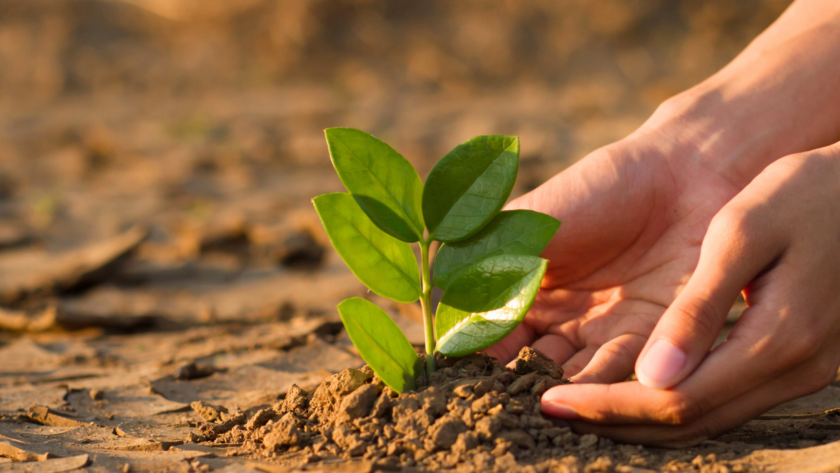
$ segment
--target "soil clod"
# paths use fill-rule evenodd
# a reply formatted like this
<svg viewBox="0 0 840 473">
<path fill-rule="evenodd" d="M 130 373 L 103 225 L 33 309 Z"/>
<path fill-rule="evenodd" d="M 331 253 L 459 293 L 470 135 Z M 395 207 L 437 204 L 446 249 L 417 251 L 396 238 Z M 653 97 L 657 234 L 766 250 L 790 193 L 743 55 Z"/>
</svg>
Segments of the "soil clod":
<svg viewBox="0 0 840 473">
<path fill-rule="evenodd" d="M 442 368 L 430 377 L 428 386 L 398 395 L 382 384 L 368 366 L 360 370 L 346 369 L 328 378 L 308 393 L 294 384 L 280 403 L 254 411 L 248 419 L 243 413 L 228 413 L 221 407 L 202 402 L 192 403 L 193 410 L 209 422 L 190 435 L 190 441 L 243 442 L 243 449 L 280 454 L 304 454 L 307 463 L 318 462 L 331 457 L 356 458 L 372 461 L 381 469 L 412 467 L 432 469 L 491 464 L 497 469 L 512 465 L 519 461 L 536 461 L 550 456 L 555 446 L 578 450 L 577 437 L 566 428 L 557 427 L 539 413 L 539 395 L 532 392 L 535 386 L 554 386 L 561 382 L 562 370 L 537 351 L 528 349 L 518 372 L 500 365 L 495 359 L 479 354 L 457 359 L 439 358 L 438 365 Z"/>
</svg>

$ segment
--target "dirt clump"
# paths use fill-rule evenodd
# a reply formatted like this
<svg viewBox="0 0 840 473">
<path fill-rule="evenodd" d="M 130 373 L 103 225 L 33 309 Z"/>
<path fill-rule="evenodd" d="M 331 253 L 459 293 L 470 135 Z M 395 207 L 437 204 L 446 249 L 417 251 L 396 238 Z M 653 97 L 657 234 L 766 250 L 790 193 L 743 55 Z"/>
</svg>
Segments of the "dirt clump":
<svg viewBox="0 0 840 473">
<path fill-rule="evenodd" d="M 224 406 L 212 405 L 203 401 L 196 401 L 191 403 L 190 407 L 204 420 L 210 422 L 222 420 L 222 415 L 228 413 L 228 410 Z"/>
<path fill-rule="evenodd" d="M 303 454 L 307 463 L 332 458 L 361 459 L 383 468 L 417 467 L 422 469 L 459 468 L 469 470 L 486 467 L 489 471 L 506 469 L 520 461 L 533 462 L 565 454 L 580 443 L 568 427 L 558 425 L 541 415 L 539 397 L 547 388 L 563 383 L 562 369 L 536 350 L 526 348 L 514 370 L 481 353 L 460 358 L 438 358 L 439 369 L 427 379 L 421 377 L 417 391 L 397 394 L 382 383 L 369 367 L 343 370 L 327 379 L 309 393 L 294 385 L 280 402 L 247 414 L 229 414 L 204 403 L 193 403 L 193 409 L 209 422 L 190 434 L 190 441 L 203 441 L 215 444 L 241 444 L 242 454 L 275 457 Z"/>
</svg>

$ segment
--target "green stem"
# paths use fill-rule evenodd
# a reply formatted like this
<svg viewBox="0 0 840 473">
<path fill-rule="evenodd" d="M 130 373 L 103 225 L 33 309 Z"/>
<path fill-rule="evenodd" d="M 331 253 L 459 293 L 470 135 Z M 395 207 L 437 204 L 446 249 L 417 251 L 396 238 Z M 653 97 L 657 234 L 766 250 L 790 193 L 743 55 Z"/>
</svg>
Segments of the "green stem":
<svg viewBox="0 0 840 473">
<path fill-rule="evenodd" d="M 422 272 L 422 287 L 423 291 L 421 301 L 424 318 L 426 357 L 427 371 L 429 375 L 435 371 L 435 361 L 434 357 L 435 343 L 435 338 L 431 308 L 431 295 L 432 289 L 429 264 L 429 253 L 431 240 L 427 241 L 420 240 Z"/>
</svg>

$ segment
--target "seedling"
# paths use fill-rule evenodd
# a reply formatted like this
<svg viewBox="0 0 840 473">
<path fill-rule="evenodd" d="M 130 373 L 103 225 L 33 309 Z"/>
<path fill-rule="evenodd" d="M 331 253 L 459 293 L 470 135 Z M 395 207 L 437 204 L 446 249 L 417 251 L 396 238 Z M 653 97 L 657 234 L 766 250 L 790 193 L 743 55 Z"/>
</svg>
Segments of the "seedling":
<svg viewBox="0 0 840 473">
<path fill-rule="evenodd" d="M 411 163 L 384 142 L 363 131 L 347 128 L 332 128 L 325 131 L 331 160 L 348 193 L 324 194 L 312 200 L 333 246 L 349 268 L 371 291 L 398 302 L 413 303 L 419 299 L 424 314 L 426 370 L 430 375 L 435 369 L 435 351 L 448 356 L 462 356 L 489 347 L 508 335 L 522 320 L 534 301 L 548 262 L 539 256 L 559 228 L 561 222 L 547 215 L 527 210 L 501 211 L 515 183 L 519 162 L 519 138 L 493 135 L 476 137 L 455 147 L 433 167 L 424 185 Z M 368 365 L 396 392 L 414 389 L 416 377 L 424 371 L 415 350 L 387 313 L 366 299 L 349 298 L 338 305 L 339 314 L 354 345 Z M 431 294 L 433 285 L 445 290 L 434 318 L 431 311 Z M 434 261 L 434 280 L 430 268 L 432 242 L 442 242 Z M 419 268 L 411 243 L 419 244 L 420 260 Z"/>
</svg>

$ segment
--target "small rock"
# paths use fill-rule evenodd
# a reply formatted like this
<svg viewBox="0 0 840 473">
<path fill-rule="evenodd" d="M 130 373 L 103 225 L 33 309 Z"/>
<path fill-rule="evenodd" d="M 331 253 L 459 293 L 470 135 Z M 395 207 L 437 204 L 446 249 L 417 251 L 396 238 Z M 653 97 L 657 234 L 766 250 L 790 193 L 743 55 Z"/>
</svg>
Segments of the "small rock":
<svg viewBox="0 0 840 473">
<path fill-rule="evenodd" d="M 237 412 L 236 415 L 228 416 L 224 412 L 222 415 L 223 420 L 227 416 L 227 417 L 222 423 L 218 424 L 212 426 L 212 432 L 216 435 L 220 435 L 229 431 L 235 427 L 235 426 L 244 424 L 246 420 L 244 413 L 240 412 Z"/>
<path fill-rule="evenodd" d="M 205 378 L 210 376 L 217 372 L 223 372 L 227 369 L 213 367 L 215 366 L 205 364 L 199 365 L 194 362 L 190 362 L 176 369 L 175 374 L 179 380 L 189 380 Z"/>
<path fill-rule="evenodd" d="M 459 385 L 453 389 L 453 393 L 461 398 L 465 399 L 470 397 L 473 393 L 472 386 L 468 385 Z"/>
<path fill-rule="evenodd" d="M 358 370 L 365 374 L 368 379 L 372 380 L 376 375 L 373 369 L 368 365 L 364 365 Z"/>
<path fill-rule="evenodd" d="M 398 422 L 402 419 L 410 415 L 419 409 L 419 404 L 416 398 L 410 397 L 404 397 L 394 403 L 392 409 L 392 416 L 394 421 Z"/>
<path fill-rule="evenodd" d="M 476 413 L 484 414 L 501 403 L 497 397 L 490 394 L 484 394 L 483 396 L 476 400 L 472 402 L 471 407 L 472 411 Z"/>
<path fill-rule="evenodd" d="M 522 426 L 528 428 L 536 428 L 538 429 L 549 428 L 553 426 L 552 422 L 539 415 L 523 415 L 519 418 Z"/>
<path fill-rule="evenodd" d="M 571 430 L 567 427 L 556 427 L 552 426 L 547 428 L 542 429 L 541 433 L 550 439 L 564 435 Z"/>
<path fill-rule="evenodd" d="M 510 471 L 519 470 L 518 465 L 513 454 L 509 452 L 499 456 L 496 460 L 496 468 L 501 471 Z"/>
<path fill-rule="evenodd" d="M 593 434 L 586 434 L 581 436 L 579 445 L 581 449 L 585 449 L 595 445 L 598 443 L 598 439 L 597 435 Z"/>
<path fill-rule="evenodd" d="M 190 404 L 190 407 L 203 419 L 208 422 L 222 421 L 222 413 L 228 413 L 228 411 L 225 407 L 217 405 L 212 405 L 203 401 L 195 401 Z"/>
<path fill-rule="evenodd" d="M 388 393 L 382 392 L 376 400 L 371 411 L 371 415 L 374 417 L 386 417 L 390 413 L 392 402 Z"/>
<path fill-rule="evenodd" d="M 104 399 L 104 391 L 97 389 L 92 389 L 88 392 L 92 400 L 100 400 Z"/>
<path fill-rule="evenodd" d="M 525 375 L 517 379 L 508 387 L 507 392 L 510 396 L 515 396 L 530 389 L 535 383 L 539 375 L 534 372 Z"/>
<path fill-rule="evenodd" d="M 293 384 L 288 391 L 282 405 L 283 412 L 294 412 L 298 413 L 303 411 L 306 407 L 307 401 L 306 393 L 300 388 L 297 385 Z"/>
<path fill-rule="evenodd" d="M 245 425 L 245 430 L 254 430 L 266 424 L 276 413 L 271 409 L 261 409 L 251 417 Z"/>
<path fill-rule="evenodd" d="M 519 429 L 513 430 L 505 430 L 498 434 L 498 438 L 501 438 L 513 444 L 526 449 L 533 450 L 536 446 L 533 438 L 524 431 Z"/>
<path fill-rule="evenodd" d="M 475 467 L 475 471 L 484 472 L 492 471 L 494 464 L 494 458 L 491 454 L 486 452 L 476 454 L 473 458 L 473 464 Z"/>
<path fill-rule="evenodd" d="M 362 440 L 359 435 L 346 426 L 342 426 L 335 429 L 332 433 L 332 439 L 339 447 L 343 449 L 345 454 L 350 457 L 354 457 L 362 455 L 365 451 L 368 445 L 368 443 Z"/>
<path fill-rule="evenodd" d="M 489 409 L 486 413 L 488 415 L 497 415 L 503 411 L 504 407 L 505 406 L 501 404 L 496 406 Z"/>
<path fill-rule="evenodd" d="M 294 417 L 291 413 L 287 413 L 271 426 L 271 431 L 263 438 L 263 445 L 270 450 L 274 450 L 281 447 L 296 445 L 300 440 L 300 432 L 294 419 Z"/>
<path fill-rule="evenodd" d="M 607 473 L 612 472 L 614 466 L 612 461 L 609 457 L 605 456 L 600 456 L 594 461 L 588 464 L 584 469 L 584 473 Z"/>
<path fill-rule="evenodd" d="M 330 377 L 329 380 L 330 391 L 337 396 L 344 396 L 354 391 L 366 383 L 368 379 L 367 375 L 359 370 L 351 369 L 345 369 L 339 373 Z"/>
<path fill-rule="evenodd" d="M 507 411 L 500 411 L 495 417 L 500 420 L 503 427 L 508 429 L 515 428 L 519 428 L 521 424 L 520 423 L 519 417 L 512 414 Z"/>
<path fill-rule="evenodd" d="M 336 419 L 336 423 L 346 423 L 358 418 L 367 416 L 377 398 L 377 392 L 376 387 L 370 384 L 365 384 L 348 395 L 343 398 L 339 407 Z"/>
<path fill-rule="evenodd" d="M 544 393 L 551 387 L 554 387 L 548 383 L 551 378 L 543 377 L 537 381 L 531 389 L 530 391 L 532 396 L 540 396 Z"/>
<path fill-rule="evenodd" d="M 495 438 L 495 445 L 491 451 L 491 454 L 497 458 L 509 453 L 509 450 L 514 446 L 511 442 L 501 438 Z"/>
<path fill-rule="evenodd" d="M 277 251 L 277 260 L 284 266 L 295 268 L 313 268 L 318 266 L 322 262 L 325 248 L 316 241 L 309 231 L 302 230 L 293 233 L 287 236 L 280 247 Z"/>
<path fill-rule="evenodd" d="M 437 421 L 432 427 L 429 433 L 429 440 L 433 448 L 429 448 L 428 443 L 425 450 L 433 451 L 435 448 L 440 449 L 448 449 L 454 445 L 457 440 L 459 435 L 467 430 L 467 428 L 463 421 L 460 419 L 449 416 L 444 416 Z"/>
<path fill-rule="evenodd" d="M 364 372 L 354 369 L 346 369 L 338 373 L 329 377 L 318 386 L 313 394 L 310 404 L 318 411 L 319 415 L 329 418 L 333 418 L 337 405 L 343 397 L 367 383 L 368 377 Z"/>
<path fill-rule="evenodd" d="M 563 374 L 563 370 L 561 366 L 556 364 L 549 358 L 537 350 L 530 347 L 523 347 L 520 352 L 516 361 L 515 372 L 520 375 L 525 375 L 531 373 L 537 373 L 549 376 L 557 380 L 562 380 Z"/>
<path fill-rule="evenodd" d="M 424 436 L 434 420 L 428 412 L 420 410 L 414 412 L 410 415 L 402 418 L 398 421 L 395 427 L 396 431 L 403 434 L 408 438 L 420 438 Z"/>
<path fill-rule="evenodd" d="M 468 431 L 459 434 L 457 439 L 455 443 L 452 447 L 452 452 L 458 454 L 463 454 L 475 448 L 479 445 L 479 440 L 477 435 L 473 432 Z"/>
<path fill-rule="evenodd" d="M 374 385 L 379 393 L 380 393 L 388 386 L 381 379 L 379 376 L 374 374 L 373 378 L 371 380 L 370 384 Z"/>
<path fill-rule="evenodd" d="M 447 406 L 445 393 L 442 390 L 435 387 L 430 387 L 418 395 L 418 400 L 421 404 L 420 408 L 428 411 L 433 416 L 440 416 L 447 412 Z"/>
<path fill-rule="evenodd" d="M 484 417 L 475 423 L 475 432 L 479 435 L 482 440 L 488 440 L 494 437 L 498 433 L 502 426 L 502 422 L 495 416 L 490 417 Z"/>
<path fill-rule="evenodd" d="M 455 416 L 461 418 L 463 422 L 467 425 L 468 428 L 472 429 L 475 425 L 475 421 L 473 412 L 471 408 L 467 408 L 462 412 L 460 416 Z"/>
<path fill-rule="evenodd" d="M 476 384 L 473 388 L 474 393 L 478 397 L 482 396 L 491 391 L 494 387 L 495 380 L 491 379 L 483 379 Z"/>
</svg>

